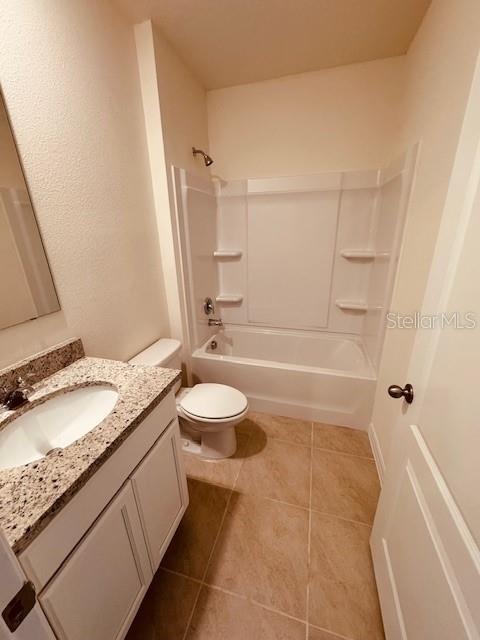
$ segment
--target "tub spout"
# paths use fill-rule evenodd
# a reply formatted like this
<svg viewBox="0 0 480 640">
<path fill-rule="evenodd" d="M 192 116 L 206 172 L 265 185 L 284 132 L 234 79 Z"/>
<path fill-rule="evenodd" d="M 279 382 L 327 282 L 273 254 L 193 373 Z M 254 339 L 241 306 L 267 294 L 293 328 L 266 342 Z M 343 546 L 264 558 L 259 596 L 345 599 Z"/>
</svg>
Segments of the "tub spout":
<svg viewBox="0 0 480 640">
<path fill-rule="evenodd" d="M 218 318 L 209 318 L 208 321 L 208 326 L 214 326 L 223 327 L 223 323 L 222 319 Z"/>
</svg>

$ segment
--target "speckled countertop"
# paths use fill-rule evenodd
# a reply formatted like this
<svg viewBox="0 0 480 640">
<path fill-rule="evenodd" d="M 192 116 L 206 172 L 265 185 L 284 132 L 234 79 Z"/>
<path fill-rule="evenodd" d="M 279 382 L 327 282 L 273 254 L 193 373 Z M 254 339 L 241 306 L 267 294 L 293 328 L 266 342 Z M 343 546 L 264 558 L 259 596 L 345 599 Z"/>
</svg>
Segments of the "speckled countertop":
<svg viewBox="0 0 480 640">
<path fill-rule="evenodd" d="M 15 412 L 0 412 L 0 430 L 6 426 L 14 417 L 43 402 L 52 394 L 64 393 L 77 387 L 105 383 L 117 388 L 119 396 L 113 411 L 91 431 L 64 449 L 55 451 L 38 461 L 19 467 L 0 471 L 0 525 L 15 553 L 20 553 L 39 534 L 58 511 L 65 505 L 138 425 L 169 392 L 180 377 L 180 371 L 155 367 L 131 365 L 115 361 L 84 357 L 40 382 L 26 407 L 22 407 Z"/>
</svg>

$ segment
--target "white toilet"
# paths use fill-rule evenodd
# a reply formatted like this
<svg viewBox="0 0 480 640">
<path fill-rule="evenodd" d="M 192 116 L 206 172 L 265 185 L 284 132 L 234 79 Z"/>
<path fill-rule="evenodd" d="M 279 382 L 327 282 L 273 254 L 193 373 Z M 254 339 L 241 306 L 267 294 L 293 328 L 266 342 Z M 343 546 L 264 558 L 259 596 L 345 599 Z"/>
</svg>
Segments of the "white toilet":
<svg viewBox="0 0 480 640">
<path fill-rule="evenodd" d="M 229 457 L 235 453 L 237 444 L 235 426 L 243 420 L 248 411 L 248 401 L 245 395 L 236 389 L 227 385 L 208 383 L 198 384 L 191 388 L 181 388 L 180 381 L 175 388 L 177 409 L 181 430 L 184 450 L 208 459 L 219 459 Z M 181 342 L 173 339 L 161 339 L 128 361 L 131 364 L 157 366 L 177 369 L 181 369 Z"/>
</svg>

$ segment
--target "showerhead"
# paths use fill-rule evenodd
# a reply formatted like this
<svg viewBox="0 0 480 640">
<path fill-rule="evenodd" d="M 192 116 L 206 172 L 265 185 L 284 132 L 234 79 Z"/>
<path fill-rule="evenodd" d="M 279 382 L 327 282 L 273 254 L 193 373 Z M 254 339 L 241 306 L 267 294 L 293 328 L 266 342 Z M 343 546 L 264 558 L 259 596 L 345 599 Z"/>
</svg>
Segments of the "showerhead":
<svg viewBox="0 0 480 640">
<path fill-rule="evenodd" d="M 194 157 L 198 154 L 202 155 L 204 162 L 207 167 L 213 164 L 213 159 L 201 149 L 197 149 L 194 147 L 192 147 L 192 150 Z"/>
</svg>

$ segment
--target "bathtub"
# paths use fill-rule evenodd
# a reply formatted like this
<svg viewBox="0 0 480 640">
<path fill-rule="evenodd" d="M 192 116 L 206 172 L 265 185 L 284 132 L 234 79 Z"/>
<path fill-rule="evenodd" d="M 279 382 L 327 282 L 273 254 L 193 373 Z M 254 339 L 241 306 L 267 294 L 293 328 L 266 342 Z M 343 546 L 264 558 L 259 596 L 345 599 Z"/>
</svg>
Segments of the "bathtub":
<svg viewBox="0 0 480 640">
<path fill-rule="evenodd" d="M 236 327 L 227 326 L 192 353 L 192 370 L 194 382 L 219 382 L 238 388 L 247 396 L 252 410 L 345 426 L 367 429 L 371 416 L 376 380 L 375 373 L 360 339 L 335 335 L 284 330 Z M 216 349 L 212 348 L 212 339 L 217 343 Z"/>
</svg>

